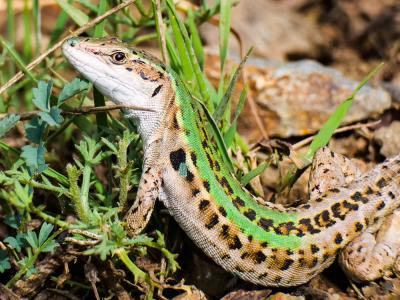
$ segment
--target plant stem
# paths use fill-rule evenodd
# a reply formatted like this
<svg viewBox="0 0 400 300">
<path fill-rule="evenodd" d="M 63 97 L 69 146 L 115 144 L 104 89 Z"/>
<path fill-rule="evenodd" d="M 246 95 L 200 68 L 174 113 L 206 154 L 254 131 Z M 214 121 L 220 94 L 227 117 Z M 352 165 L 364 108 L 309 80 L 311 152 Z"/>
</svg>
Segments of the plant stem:
<svg viewBox="0 0 400 300">
<path fill-rule="evenodd" d="M 81 190 L 81 200 L 84 216 L 85 214 L 85 221 L 87 217 L 88 219 L 89 205 L 89 197 L 90 179 L 92 170 L 91 165 L 86 163 L 83 170 L 83 176 Z"/>
</svg>

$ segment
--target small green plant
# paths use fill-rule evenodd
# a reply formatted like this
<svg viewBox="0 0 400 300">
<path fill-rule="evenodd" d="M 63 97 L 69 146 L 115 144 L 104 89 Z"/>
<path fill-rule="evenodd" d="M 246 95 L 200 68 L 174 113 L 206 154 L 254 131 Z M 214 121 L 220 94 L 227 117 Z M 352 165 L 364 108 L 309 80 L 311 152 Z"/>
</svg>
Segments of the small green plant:
<svg viewBox="0 0 400 300">
<path fill-rule="evenodd" d="M 60 232 L 51 233 L 55 227 L 51 224 L 44 222 L 40 229 L 39 234 L 33 231 L 28 231 L 24 233 L 18 233 L 15 237 L 9 236 L 2 241 L 7 245 L 20 270 L 8 281 L 7 286 L 11 286 L 19 279 L 23 276 L 28 277 L 36 272 L 34 264 L 40 254 L 54 251 L 59 245 L 55 240 L 55 238 Z M 3 272 L 6 270 L 11 268 L 9 256 L 5 256 L 6 251 L 2 250 L 1 254 L 2 258 L 0 261 L 0 271 Z M 25 197 L 29 197 L 29 191 L 17 185 L 16 190 L 18 190 L 20 194 L 24 193 Z"/>
</svg>

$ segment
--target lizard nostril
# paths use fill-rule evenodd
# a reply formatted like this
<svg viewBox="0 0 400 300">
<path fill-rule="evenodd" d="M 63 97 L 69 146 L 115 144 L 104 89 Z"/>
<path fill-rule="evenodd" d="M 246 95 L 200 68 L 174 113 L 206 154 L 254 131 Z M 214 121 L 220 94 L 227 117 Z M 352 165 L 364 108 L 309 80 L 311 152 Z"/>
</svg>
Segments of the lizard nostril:
<svg viewBox="0 0 400 300">
<path fill-rule="evenodd" d="M 79 42 L 79 39 L 75 37 L 69 39 L 68 38 L 67 43 L 72 47 L 76 46 Z"/>
</svg>

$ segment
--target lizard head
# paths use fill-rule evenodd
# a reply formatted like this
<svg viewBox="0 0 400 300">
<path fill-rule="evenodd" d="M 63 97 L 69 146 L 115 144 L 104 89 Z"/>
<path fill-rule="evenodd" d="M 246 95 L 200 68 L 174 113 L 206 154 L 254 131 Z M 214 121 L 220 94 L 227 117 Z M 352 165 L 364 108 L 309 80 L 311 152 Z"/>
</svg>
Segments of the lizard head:
<svg viewBox="0 0 400 300">
<path fill-rule="evenodd" d="M 138 129 L 146 145 L 151 143 L 157 134 L 158 129 L 162 129 L 161 123 L 165 114 L 168 110 L 167 105 L 172 98 L 171 79 L 164 64 L 154 57 L 138 49 L 131 47 L 116 38 L 81 38 L 75 37 L 67 40 L 62 47 L 63 52 L 68 61 L 105 96 L 115 103 L 135 107 L 127 111 L 126 116 L 135 119 L 138 124 Z"/>
<path fill-rule="evenodd" d="M 71 64 L 86 78 L 93 83 L 98 90 L 104 95 L 117 104 L 127 105 L 133 105 L 158 112 L 161 112 L 165 107 L 165 103 L 161 102 L 168 97 L 161 97 L 164 93 L 168 92 L 164 84 L 169 77 L 164 64 L 154 57 L 140 50 L 129 46 L 116 38 L 83 38 L 75 37 L 69 39 L 63 44 L 62 48 L 64 55 Z"/>
</svg>

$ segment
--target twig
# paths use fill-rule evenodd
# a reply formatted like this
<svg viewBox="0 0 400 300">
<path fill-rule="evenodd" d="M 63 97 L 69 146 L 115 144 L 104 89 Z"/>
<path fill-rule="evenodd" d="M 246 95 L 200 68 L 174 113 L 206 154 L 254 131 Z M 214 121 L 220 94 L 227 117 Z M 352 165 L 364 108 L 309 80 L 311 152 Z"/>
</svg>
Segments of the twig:
<svg viewBox="0 0 400 300">
<path fill-rule="evenodd" d="M 381 121 L 382 120 L 378 120 L 376 121 L 375 121 L 363 124 L 358 124 L 347 126 L 341 127 L 334 131 L 334 134 L 340 133 L 357 129 L 363 128 L 372 127 L 379 124 Z M 315 135 L 313 135 L 291 146 L 295 150 L 297 150 L 311 142 L 314 139 Z"/>
<path fill-rule="evenodd" d="M 163 62 L 168 65 L 168 59 L 166 41 L 165 37 L 166 35 L 166 29 L 165 24 L 163 21 L 162 15 L 161 12 L 161 5 L 160 0 L 155 0 L 156 10 L 156 17 L 158 21 L 160 33 L 160 37 L 161 51 Z"/>
<path fill-rule="evenodd" d="M 31 70 L 43 61 L 49 54 L 53 52 L 57 49 L 68 39 L 72 37 L 77 36 L 83 33 L 88 29 L 94 26 L 102 21 L 109 16 L 130 5 L 137 0 L 127 0 L 109 10 L 102 15 L 90 21 L 67 36 L 61 40 L 42 54 L 40 55 L 27 66 L 27 70 Z M 0 88 L 0 95 L 24 76 L 24 72 L 20 71 L 12 78 Z"/>
<path fill-rule="evenodd" d="M 103 112 L 120 109 L 128 109 L 146 111 L 154 111 L 151 109 L 145 108 L 132 105 L 106 105 L 108 106 L 90 107 L 83 107 L 79 109 L 62 110 L 60 114 L 64 116 L 69 115 L 84 115 Z M 21 121 L 29 120 L 38 115 L 41 111 L 38 110 L 19 114 L 20 118 L 20 122 Z M 2 117 L 6 117 L 10 114 L 0 114 L 0 119 L 4 118 Z"/>
</svg>

